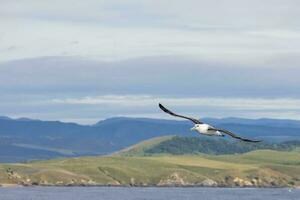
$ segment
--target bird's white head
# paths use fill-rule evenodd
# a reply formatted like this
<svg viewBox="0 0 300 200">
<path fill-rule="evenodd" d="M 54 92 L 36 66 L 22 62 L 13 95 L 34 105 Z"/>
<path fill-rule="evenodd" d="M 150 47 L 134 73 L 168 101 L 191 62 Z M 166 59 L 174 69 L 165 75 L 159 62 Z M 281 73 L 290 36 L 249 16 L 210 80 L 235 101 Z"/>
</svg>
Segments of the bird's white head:
<svg viewBox="0 0 300 200">
<path fill-rule="evenodd" d="M 196 124 L 189 130 L 193 131 L 199 129 L 199 124 Z"/>
</svg>

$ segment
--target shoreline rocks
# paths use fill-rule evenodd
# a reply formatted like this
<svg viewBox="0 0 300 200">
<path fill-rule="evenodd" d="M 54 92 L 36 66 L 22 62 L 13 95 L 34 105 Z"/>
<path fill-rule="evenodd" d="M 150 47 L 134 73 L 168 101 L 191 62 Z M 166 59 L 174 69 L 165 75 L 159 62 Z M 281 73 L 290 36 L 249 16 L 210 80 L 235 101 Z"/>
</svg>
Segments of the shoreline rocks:
<svg viewBox="0 0 300 200">
<path fill-rule="evenodd" d="M 200 185 L 206 187 L 217 187 L 218 185 L 219 184 L 215 181 L 211 179 L 204 179 L 206 180 L 202 181 Z"/>
</svg>

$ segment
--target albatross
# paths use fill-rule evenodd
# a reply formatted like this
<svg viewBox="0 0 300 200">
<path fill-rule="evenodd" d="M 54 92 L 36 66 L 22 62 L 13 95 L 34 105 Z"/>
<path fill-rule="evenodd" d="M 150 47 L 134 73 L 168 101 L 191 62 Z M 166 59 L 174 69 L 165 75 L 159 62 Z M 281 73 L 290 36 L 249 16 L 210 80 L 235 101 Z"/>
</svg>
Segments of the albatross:
<svg viewBox="0 0 300 200">
<path fill-rule="evenodd" d="M 160 109 L 164 111 L 164 112 L 176 117 L 183 118 L 191 121 L 195 124 L 194 127 L 191 128 L 192 131 L 196 131 L 201 134 L 211 136 L 219 136 L 224 137 L 225 135 L 223 134 L 226 134 L 234 138 L 247 142 L 262 142 L 259 140 L 253 140 L 241 137 L 227 130 L 223 129 L 216 128 L 210 125 L 204 123 L 199 120 L 194 118 L 176 114 L 173 112 L 164 107 L 163 105 L 159 103 L 159 105 Z"/>
</svg>

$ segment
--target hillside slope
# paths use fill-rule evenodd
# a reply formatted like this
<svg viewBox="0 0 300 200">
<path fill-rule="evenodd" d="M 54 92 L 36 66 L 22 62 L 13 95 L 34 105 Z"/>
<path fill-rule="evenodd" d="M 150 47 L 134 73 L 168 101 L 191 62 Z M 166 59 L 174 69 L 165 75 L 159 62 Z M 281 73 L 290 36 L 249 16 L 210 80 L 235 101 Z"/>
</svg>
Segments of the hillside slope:
<svg viewBox="0 0 300 200">
<path fill-rule="evenodd" d="M 120 151 L 113 153 L 113 155 L 128 156 L 143 156 L 147 155 L 146 151 L 147 151 L 162 143 L 166 141 L 172 140 L 175 136 L 164 136 L 160 137 L 157 137 L 146 140 L 134 145 L 121 150 L 122 151 Z"/>
<path fill-rule="evenodd" d="M 0 184 L 46 185 L 121 185 L 144 186 L 172 186 L 176 185 L 185 186 L 223 186 L 232 187 L 236 186 L 259 187 L 275 187 L 300 186 L 300 160 L 298 152 L 281 152 L 266 150 L 261 150 L 239 155 L 213 156 L 204 155 L 190 156 L 167 156 L 133 157 L 114 156 L 106 157 L 87 157 L 63 159 L 35 162 L 23 164 L 4 164 L 0 165 Z"/>
<path fill-rule="evenodd" d="M 286 151 L 290 151 L 300 149 L 300 141 L 289 141 L 278 143 L 270 143 L 266 142 L 254 143 L 249 143 L 236 140 L 232 140 L 231 138 L 223 138 L 202 136 L 194 137 L 164 136 L 166 137 L 159 137 L 145 141 L 139 143 L 128 148 L 126 148 L 116 154 L 127 156 L 147 156 L 159 154 L 183 155 L 190 154 L 209 154 L 214 155 L 239 154 L 248 152 L 256 150 L 269 150 Z"/>
</svg>

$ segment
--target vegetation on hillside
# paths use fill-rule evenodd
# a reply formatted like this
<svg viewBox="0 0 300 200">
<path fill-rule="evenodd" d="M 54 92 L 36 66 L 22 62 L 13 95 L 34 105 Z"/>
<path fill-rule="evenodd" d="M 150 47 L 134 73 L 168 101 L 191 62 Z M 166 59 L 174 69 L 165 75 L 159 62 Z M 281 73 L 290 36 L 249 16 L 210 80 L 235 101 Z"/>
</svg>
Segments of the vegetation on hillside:
<svg viewBox="0 0 300 200">
<path fill-rule="evenodd" d="M 143 186 L 198 186 L 257 187 L 277 187 L 300 186 L 300 160 L 298 152 L 283 152 L 267 150 L 260 150 L 238 155 L 224 155 L 220 156 L 206 155 L 187 155 L 181 156 L 165 155 L 142 157 L 127 156 L 91 157 L 72 158 L 17 164 L 4 164 L 0 165 L 0 184 L 45 185 L 120 185 Z"/>
<path fill-rule="evenodd" d="M 233 154 L 237 153 L 239 154 L 261 149 L 265 149 L 281 151 L 290 151 L 295 149 L 300 146 L 300 141 L 290 141 L 279 143 L 269 143 L 265 142 L 255 143 L 250 143 L 234 140 L 229 140 L 221 138 L 194 137 L 176 137 L 169 138 L 169 140 L 165 140 L 161 142 L 154 145 L 150 148 L 145 149 L 144 155 L 157 154 L 172 154 L 176 155 L 189 154 L 197 154 L 201 153 L 218 155 L 223 154 Z"/>
</svg>

